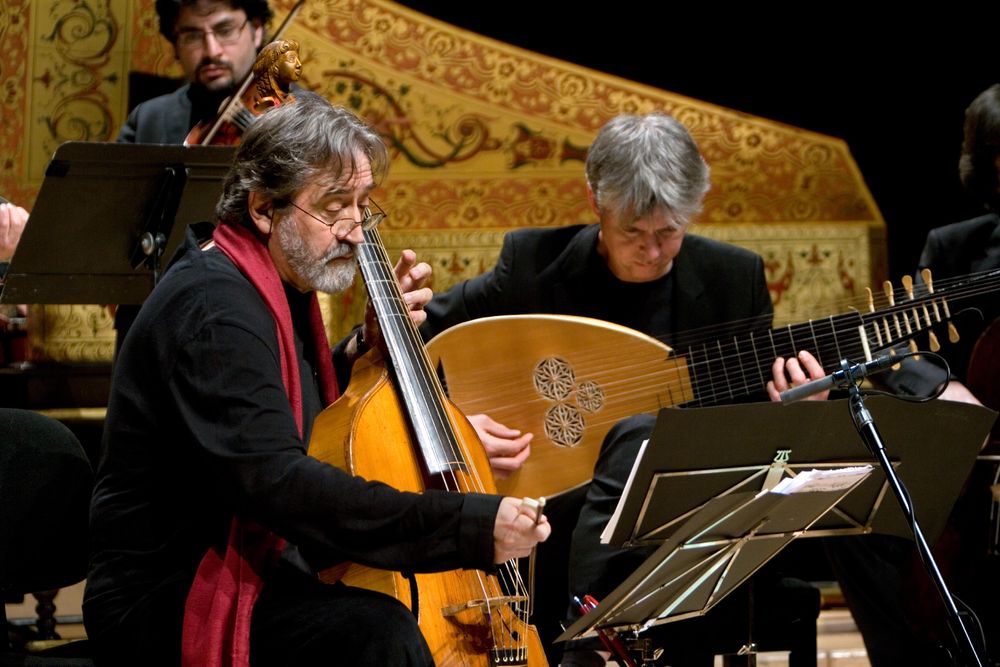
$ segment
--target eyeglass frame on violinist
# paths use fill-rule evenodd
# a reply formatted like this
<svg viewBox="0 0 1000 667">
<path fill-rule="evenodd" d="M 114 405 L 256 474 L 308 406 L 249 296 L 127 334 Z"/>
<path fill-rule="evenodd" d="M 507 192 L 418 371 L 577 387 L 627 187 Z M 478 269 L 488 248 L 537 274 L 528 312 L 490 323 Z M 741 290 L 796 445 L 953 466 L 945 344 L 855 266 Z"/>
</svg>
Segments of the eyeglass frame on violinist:
<svg viewBox="0 0 1000 667">
<path fill-rule="evenodd" d="M 355 220 L 350 217 L 340 217 L 330 222 L 324 217 L 320 217 L 306 210 L 291 200 L 285 200 L 288 204 L 327 227 L 331 233 L 337 236 L 335 228 L 340 222 L 349 221 L 351 225 L 339 238 L 346 238 L 356 226 L 361 226 L 363 231 L 370 231 L 382 222 L 388 215 L 373 199 L 369 198 L 369 204 L 362 207 L 362 220 Z M 372 206 L 378 210 L 374 214 L 371 210 Z"/>
<path fill-rule="evenodd" d="M 213 26 L 211 30 L 204 30 L 196 28 L 187 28 L 179 30 L 175 33 L 175 43 L 178 49 L 191 49 L 205 45 L 209 35 L 213 36 L 218 44 L 228 46 L 237 43 L 245 28 L 250 21 L 248 17 L 237 27 L 225 21 Z"/>
</svg>

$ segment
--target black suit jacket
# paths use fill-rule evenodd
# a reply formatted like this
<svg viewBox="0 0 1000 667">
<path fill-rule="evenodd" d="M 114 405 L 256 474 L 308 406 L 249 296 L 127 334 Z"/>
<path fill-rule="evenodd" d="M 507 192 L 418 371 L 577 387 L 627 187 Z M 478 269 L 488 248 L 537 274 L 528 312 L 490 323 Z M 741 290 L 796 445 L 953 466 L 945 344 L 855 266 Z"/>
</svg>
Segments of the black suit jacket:
<svg viewBox="0 0 1000 667">
<path fill-rule="evenodd" d="M 127 143 L 162 144 L 179 144 L 183 142 L 192 127 L 197 123 L 198 119 L 193 117 L 193 105 L 191 97 L 191 84 L 186 84 L 171 93 L 154 98 L 138 105 L 129 115 L 118 136 L 117 141 Z"/>
<path fill-rule="evenodd" d="M 973 219 L 934 229 L 929 233 L 920 261 L 920 268 L 930 268 L 935 281 L 993 269 L 1000 268 L 1000 217 L 991 213 Z M 973 305 L 980 311 L 969 317 L 959 316 L 956 321 L 961 337 L 957 344 L 944 344 L 941 353 L 948 359 L 953 374 L 964 380 L 972 353 L 972 348 L 985 328 L 1000 315 L 1000 300 L 996 292 L 987 292 L 973 303 L 963 303 L 963 309 Z"/>
<path fill-rule="evenodd" d="M 1000 217 L 991 213 L 983 216 L 933 229 L 928 235 L 919 263 L 921 269 L 930 268 L 934 282 L 1000 267 Z M 943 342 L 940 354 L 948 360 L 953 377 L 964 380 L 974 345 L 985 327 L 1000 315 L 1000 300 L 994 291 L 975 302 L 978 312 L 967 310 L 969 317 L 958 315 L 957 324 L 961 338 L 957 344 Z M 947 378 L 940 366 L 925 360 L 918 361 L 906 360 L 900 370 L 889 374 L 884 383 L 892 390 L 908 394 L 922 396 L 930 395 Z M 962 309 L 973 304 L 963 302 Z"/>
<path fill-rule="evenodd" d="M 553 228 L 516 230 L 506 235 L 498 262 L 491 271 L 457 285 L 446 292 L 438 294 L 426 308 L 428 319 L 421 331 L 427 339 L 450 327 L 472 319 L 489 316 L 534 313 L 563 314 L 606 319 L 604 305 L 593 298 L 605 281 L 614 280 L 609 271 L 596 276 L 588 271 L 596 246 L 599 224 Z M 769 325 L 773 309 L 765 281 L 762 258 L 748 250 L 695 235 L 687 235 L 671 269 L 673 292 L 671 302 L 673 332 L 680 332 L 764 315 L 762 325 Z"/>
<path fill-rule="evenodd" d="M 1000 217 L 991 213 L 973 219 L 933 229 L 928 235 L 920 260 L 920 268 L 930 268 L 936 278 L 953 277 L 1000 267 Z"/>
</svg>

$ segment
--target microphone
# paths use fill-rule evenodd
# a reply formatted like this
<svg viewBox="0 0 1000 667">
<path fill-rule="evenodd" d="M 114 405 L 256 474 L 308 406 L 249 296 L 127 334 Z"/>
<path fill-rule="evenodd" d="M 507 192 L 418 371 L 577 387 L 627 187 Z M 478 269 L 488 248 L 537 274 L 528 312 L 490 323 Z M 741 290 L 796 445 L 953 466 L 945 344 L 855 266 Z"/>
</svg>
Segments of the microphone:
<svg viewBox="0 0 1000 667">
<path fill-rule="evenodd" d="M 900 362 L 900 357 L 893 355 L 885 354 L 868 361 L 852 365 L 847 359 L 840 360 L 842 369 L 826 376 L 780 392 L 779 396 L 781 403 L 785 404 L 797 401 L 833 388 L 845 388 L 866 377 L 883 371 Z"/>
</svg>

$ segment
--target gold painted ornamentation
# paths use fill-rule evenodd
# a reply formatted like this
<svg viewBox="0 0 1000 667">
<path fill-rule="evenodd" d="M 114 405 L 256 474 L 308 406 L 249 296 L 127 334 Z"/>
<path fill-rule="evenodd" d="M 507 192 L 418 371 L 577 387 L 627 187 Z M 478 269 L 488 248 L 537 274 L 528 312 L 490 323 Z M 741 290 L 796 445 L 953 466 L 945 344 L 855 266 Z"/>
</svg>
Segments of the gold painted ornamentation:
<svg viewBox="0 0 1000 667">
<path fill-rule="evenodd" d="M 82 305 L 40 305 L 29 308 L 29 339 L 31 343 L 29 359 L 35 361 L 102 363 L 110 362 L 114 354 L 115 336 L 113 325 L 113 318 L 105 307 Z"/>
<path fill-rule="evenodd" d="M 690 128 L 712 169 L 712 186 L 695 232 L 747 246 L 763 255 L 778 322 L 797 321 L 828 313 L 822 302 L 842 302 L 860 288 L 885 278 L 885 232 L 881 216 L 844 142 L 645 86 L 508 46 L 441 23 L 386 0 L 334 0 L 307 3 L 286 36 L 299 42 L 304 69 L 301 84 L 357 111 L 376 126 L 392 150 L 391 174 L 377 196 L 391 216 L 384 224 L 385 239 L 393 252 L 410 246 L 434 266 L 436 290 L 492 267 L 506 229 L 592 222 L 587 203 L 582 159 L 597 129 L 615 114 L 665 110 Z M 0 67 L 5 122 L 0 129 L 4 157 L 0 167 L 0 193 L 30 206 L 52 149 L 65 138 L 112 138 L 125 117 L 127 76 L 132 71 L 175 77 L 181 74 L 168 44 L 158 34 L 153 0 L 8 0 L 0 10 L 0 45 L 7 57 Z M 333 339 L 360 320 L 364 294 L 359 282 L 351 293 L 323 299 Z M 295 0 L 272 0 L 278 24 Z M 107 351 L 105 330 L 94 337 L 95 350 Z"/>
</svg>

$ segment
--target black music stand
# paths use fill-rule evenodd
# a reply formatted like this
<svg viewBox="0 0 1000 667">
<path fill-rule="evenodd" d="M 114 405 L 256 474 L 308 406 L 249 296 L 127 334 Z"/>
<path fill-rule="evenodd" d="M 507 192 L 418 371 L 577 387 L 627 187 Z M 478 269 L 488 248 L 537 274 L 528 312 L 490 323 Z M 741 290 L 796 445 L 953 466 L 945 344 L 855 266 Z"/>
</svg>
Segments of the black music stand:
<svg viewBox="0 0 1000 667">
<path fill-rule="evenodd" d="M 741 492 L 713 498 L 685 520 L 642 565 L 592 611 L 581 618 L 559 639 L 593 636 L 597 627 L 626 628 L 637 631 L 652 625 L 702 615 L 730 593 L 854 488 L 853 484 L 839 490 L 790 494 Z M 866 468 L 859 478 L 864 479 L 872 470 Z"/>
<path fill-rule="evenodd" d="M 235 151 L 230 147 L 216 147 L 70 142 L 60 145 L 47 168 L 46 175 L 27 226 L 7 272 L 0 303 L 141 304 L 155 285 L 163 265 L 181 242 L 187 224 L 215 219 L 214 209 Z"/>
<path fill-rule="evenodd" d="M 631 484 L 634 492 L 623 494 L 617 525 L 609 533 L 608 543 L 624 546 L 658 544 L 672 533 L 673 526 L 714 496 L 743 491 L 760 491 L 765 477 L 777 467 L 791 474 L 809 468 L 834 468 L 872 463 L 872 456 L 856 433 L 845 400 L 800 402 L 789 405 L 763 403 L 692 409 L 662 409 L 645 454 L 637 460 Z M 907 403 L 885 397 L 872 397 L 868 405 L 889 440 L 890 454 L 920 510 L 925 533 L 932 542 L 941 533 L 951 507 L 997 414 L 984 408 L 946 401 Z M 901 512 L 891 498 L 883 475 L 873 475 L 811 528 L 809 536 L 847 535 L 873 532 L 913 538 Z"/>
<path fill-rule="evenodd" d="M 639 455 L 618 510 L 604 536 L 613 545 L 661 544 L 657 551 L 592 611 L 575 622 L 558 640 L 591 637 L 600 629 L 640 630 L 656 625 L 704 614 L 795 538 L 807 536 L 859 534 L 876 531 L 909 537 L 898 506 L 886 500 L 886 481 L 855 432 L 844 400 L 792 404 L 759 404 L 685 410 L 661 409 L 652 437 Z M 885 432 L 892 434 L 896 470 L 903 476 L 929 534 L 937 536 L 996 414 L 980 407 L 942 401 L 914 405 L 878 397 L 869 403 Z M 847 489 L 784 496 L 761 490 L 772 488 L 782 477 L 799 475 L 808 470 L 841 468 L 871 464 L 876 471 Z M 947 447 L 938 441 L 940 433 L 948 433 Z"/>
</svg>

